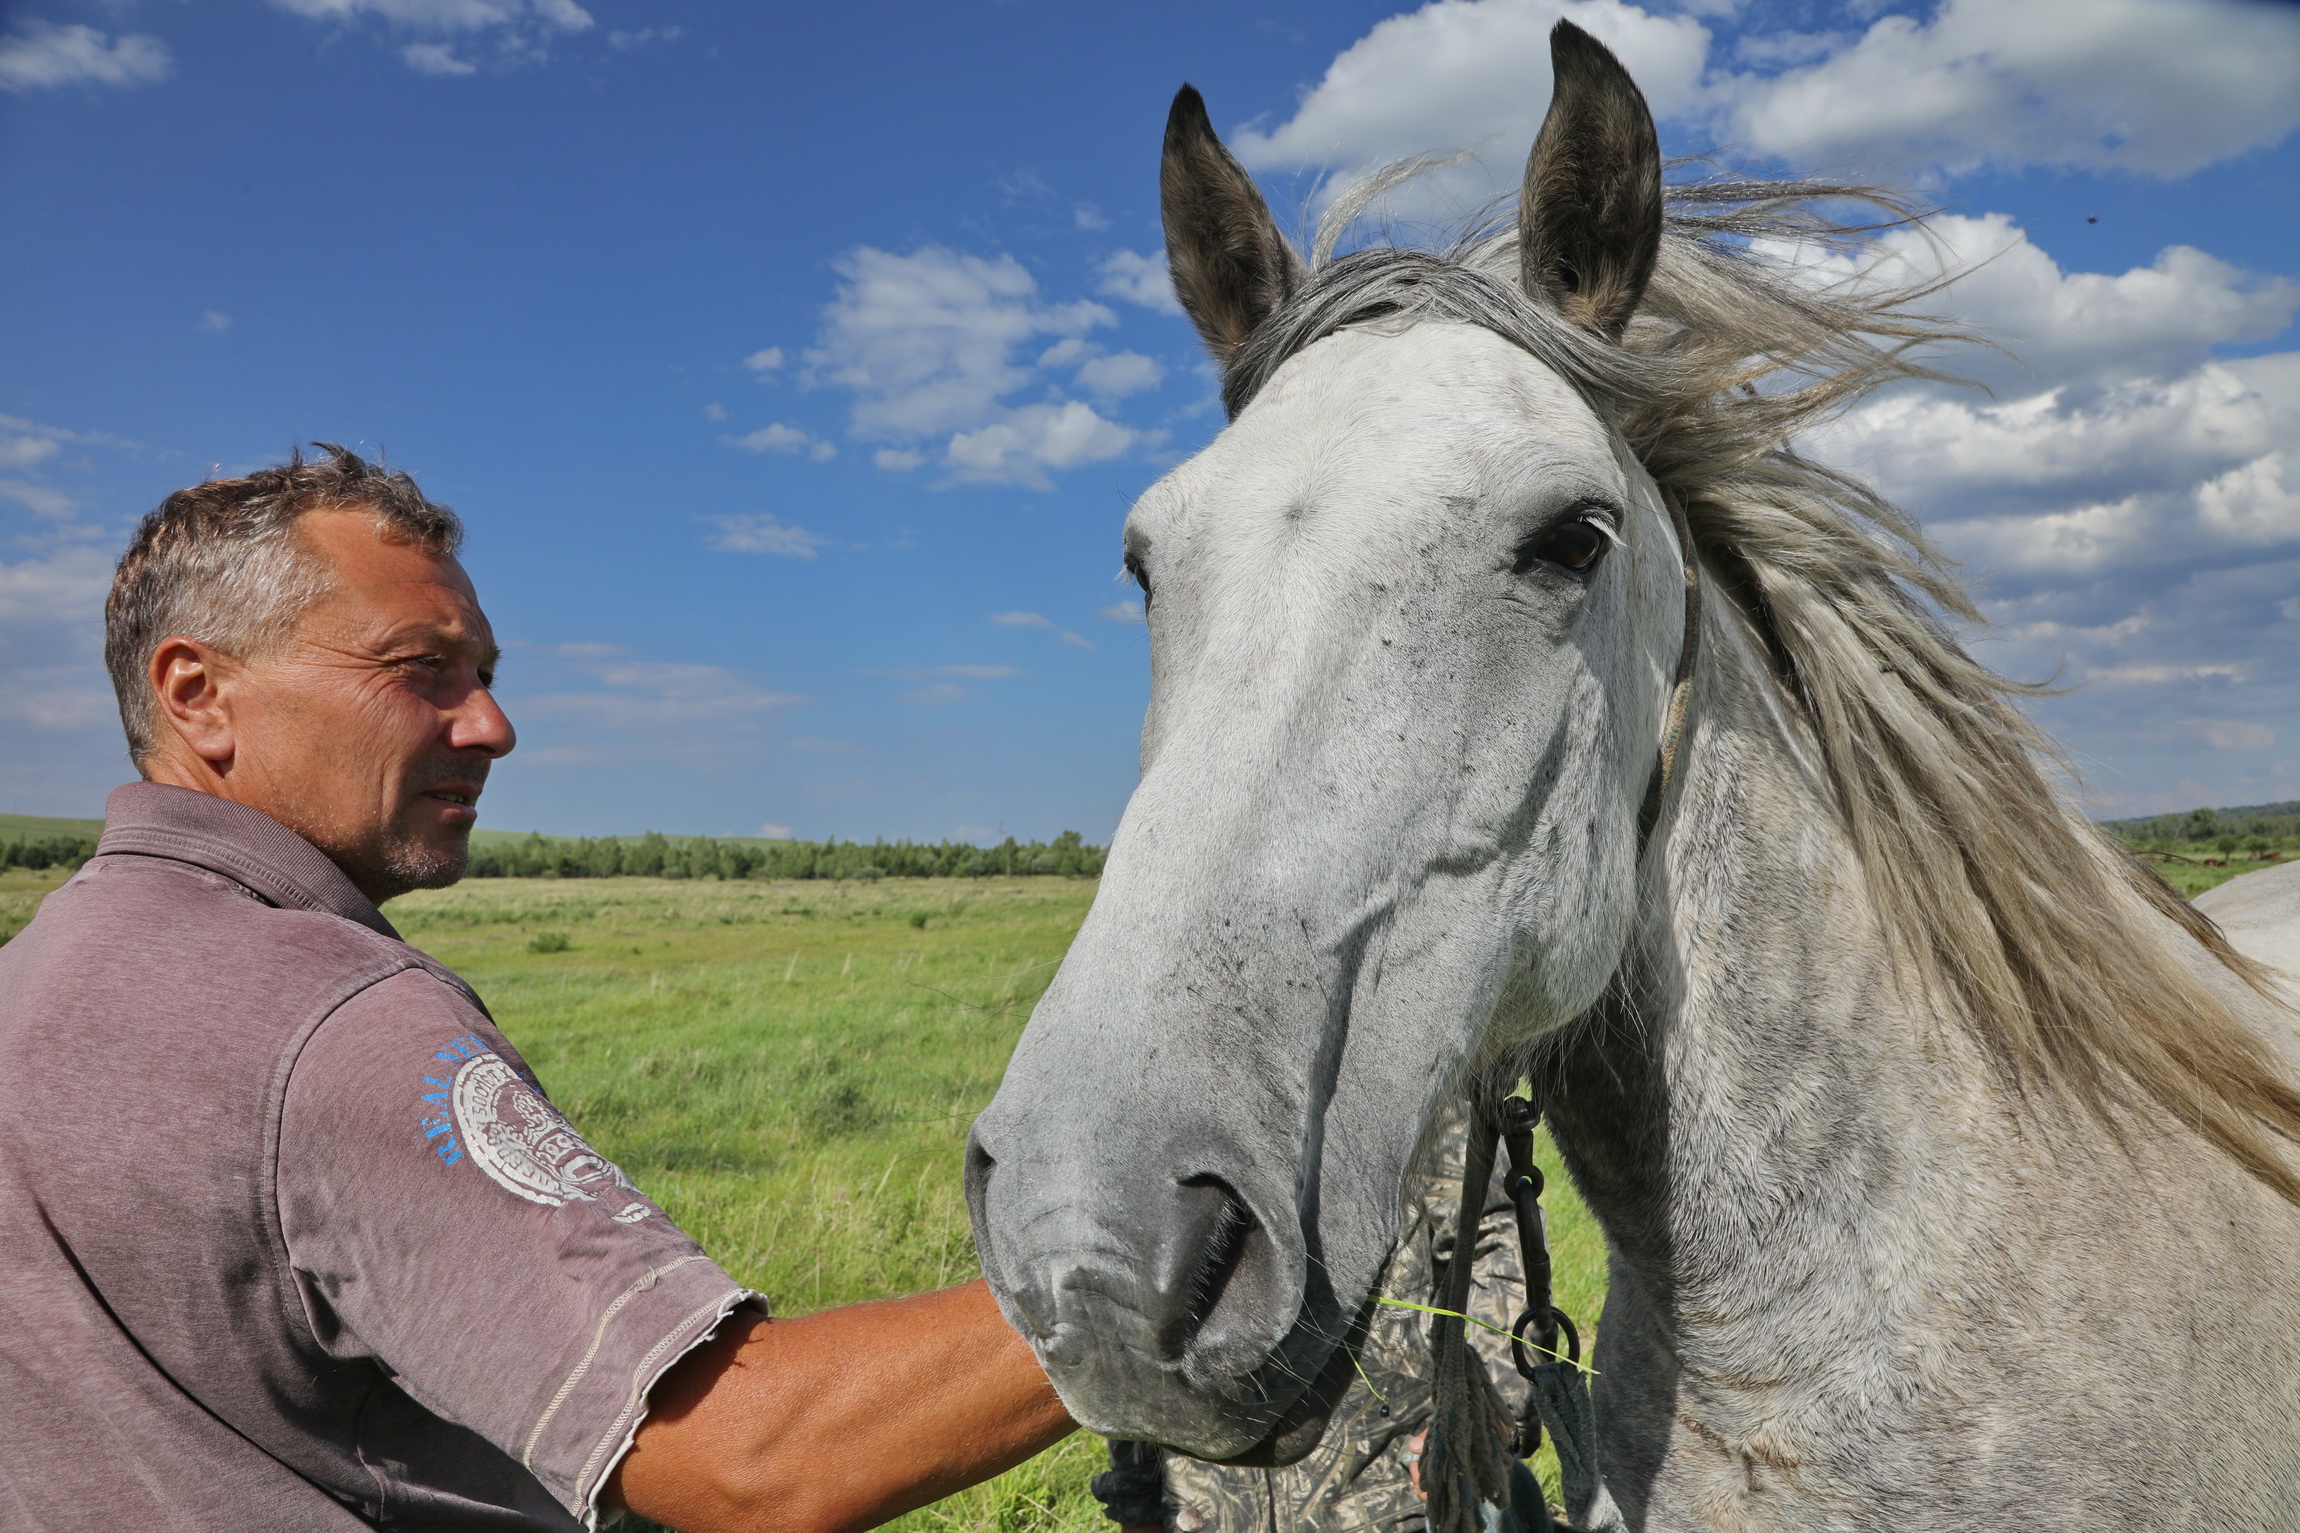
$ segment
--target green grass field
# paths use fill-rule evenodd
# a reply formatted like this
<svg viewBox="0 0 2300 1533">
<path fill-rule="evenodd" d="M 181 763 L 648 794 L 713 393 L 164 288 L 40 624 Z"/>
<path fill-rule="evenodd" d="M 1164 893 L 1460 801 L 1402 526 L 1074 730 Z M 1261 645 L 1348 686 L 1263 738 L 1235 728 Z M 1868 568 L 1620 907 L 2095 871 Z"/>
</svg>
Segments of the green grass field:
<svg viewBox="0 0 2300 1533">
<path fill-rule="evenodd" d="M 785 1314 L 947 1285 L 978 1274 L 958 1180 L 965 1130 L 993 1093 L 1008 1054 L 1092 900 L 1092 881 L 1041 879 L 766 884 L 643 880 L 483 880 L 394 902 L 389 913 L 411 940 L 470 979 L 572 1120 L 727 1267 Z M 1106 1527 L 1084 1483 L 1104 1462 L 1099 1441 L 1082 1435 L 1001 1479 L 906 1518 L 897 1527 L 1009 1532 Z M 1560 1292 L 1577 1316 L 1595 1316 L 1603 1285 L 1602 1245 L 1551 1159 Z"/>
<path fill-rule="evenodd" d="M 571 1119 L 731 1271 L 786 1315 L 963 1282 L 977 1272 L 958 1178 L 966 1127 L 989 1099 L 1022 1026 L 1084 917 L 1096 887 L 1089 879 L 1033 878 L 780 883 L 652 880 L 479 880 L 394 901 L 389 912 L 410 940 L 469 978 Z M 1085 1482 L 1104 1463 L 1101 1442 L 1082 1433 L 1002 1478 L 902 1519 L 895 1527 L 990 1533 L 1106 1529 Z M 1602 1308 L 1603 1242 L 1544 1142 L 1559 1301 L 1588 1326 Z M 21 928 L 66 873 L 0 871 L 0 942 Z M 2164 864 L 2186 894 L 2243 871 Z M 1536 1464 L 1555 1495 L 1554 1462 Z"/>
</svg>

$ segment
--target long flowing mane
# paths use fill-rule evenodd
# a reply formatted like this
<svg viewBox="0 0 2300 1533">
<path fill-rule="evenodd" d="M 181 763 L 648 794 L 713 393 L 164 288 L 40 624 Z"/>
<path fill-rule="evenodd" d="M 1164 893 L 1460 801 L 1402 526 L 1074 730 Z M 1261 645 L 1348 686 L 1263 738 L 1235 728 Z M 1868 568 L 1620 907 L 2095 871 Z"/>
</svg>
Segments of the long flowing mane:
<svg viewBox="0 0 2300 1533">
<path fill-rule="evenodd" d="M 1889 224 L 1918 221 L 1891 193 L 1829 183 L 1707 180 L 1671 185 L 1658 265 L 1624 340 L 1615 345 L 1573 324 L 1517 285 L 1517 230 L 1486 221 L 1440 252 L 1378 244 L 1336 257 L 1337 240 L 1383 192 L 1431 163 L 1415 162 L 1372 177 L 1331 205 L 1292 296 L 1239 348 L 1224 382 L 1233 416 L 1290 357 L 1345 326 L 1428 318 L 1478 324 L 1515 343 L 1567 379 L 1619 430 L 1688 519 L 1700 558 L 1763 635 L 1779 684 L 1818 742 L 1841 818 L 1885 928 L 1922 989 L 1971 1029 L 2021 1097 L 2081 1104 L 2115 1125 L 2152 1108 L 2188 1124 L 2285 1197 L 2300 1202 L 2288 1146 L 2300 1140 L 2300 1088 L 2210 975 L 2165 937 L 2168 920 L 2237 980 L 2265 995 L 2258 972 L 2227 945 L 2215 925 L 2085 819 L 2053 783 L 2057 751 L 2015 703 L 2046 689 L 2004 678 L 1970 657 L 1949 624 L 1980 619 L 1964 587 L 1908 514 L 1860 481 L 1799 454 L 1795 435 L 1895 379 L 1942 377 L 1918 360 L 1921 349 L 1976 337 L 1914 308 L 1942 284 L 1887 286 L 1868 273 L 1820 281 L 1807 257 L 1852 249 L 1882 224 L 1837 223 L 1821 209 L 1856 202 L 1883 209 Z"/>
</svg>

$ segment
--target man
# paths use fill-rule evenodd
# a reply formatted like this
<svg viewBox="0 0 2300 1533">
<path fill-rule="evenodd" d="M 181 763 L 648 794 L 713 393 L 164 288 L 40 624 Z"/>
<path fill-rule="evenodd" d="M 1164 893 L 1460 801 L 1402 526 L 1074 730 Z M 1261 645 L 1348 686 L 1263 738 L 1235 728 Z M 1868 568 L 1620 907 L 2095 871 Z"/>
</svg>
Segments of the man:
<svg viewBox="0 0 2300 1533">
<path fill-rule="evenodd" d="M 490 768 L 515 741 L 490 692 L 497 646 L 455 553 L 459 524 L 406 477 L 329 446 L 326 457 L 179 491 L 147 519 L 120 563 L 107 611 L 107 656 L 140 781 L 114 792 L 98 853 L 0 953 L 0 1526 L 12 1530 L 574 1529 L 627 1507 L 685 1530 L 863 1528 L 1020 1462 L 1073 1428 L 1034 1360 L 978 1283 L 916 1298 L 775 1321 L 563 1120 L 466 985 L 399 939 L 377 907 L 396 894 L 455 881 Z"/>
</svg>

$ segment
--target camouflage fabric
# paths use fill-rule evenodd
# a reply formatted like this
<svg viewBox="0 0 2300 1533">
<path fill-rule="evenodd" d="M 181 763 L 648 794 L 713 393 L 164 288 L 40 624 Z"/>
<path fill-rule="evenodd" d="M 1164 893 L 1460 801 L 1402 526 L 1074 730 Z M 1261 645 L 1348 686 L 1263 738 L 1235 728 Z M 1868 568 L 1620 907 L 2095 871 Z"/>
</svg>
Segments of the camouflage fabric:
<svg viewBox="0 0 2300 1533">
<path fill-rule="evenodd" d="M 1431 1315 L 1377 1304 L 1358 1358 L 1363 1377 L 1352 1380 L 1319 1447 L 1297 1464 L 1277 1469 L 1228 1467 L 1165 1453 L 1167 1527 L 1182 1533 L 1419 1533 L 1426 1525 L 1425 1509 L 1411 1487 L 1405 1454 L 1431 1418 Z M 1463 1118 L 1446 1129 L 1435 1167 L 1417 1185 L 1407 1207 L 1407 1226 L 1381 1277 L 1379 1293 L 1421 1304 L 1435 1303 L 1441 1266 L 1452 1258 L 1467 1138 Z M 1506 1329 L 1523 1307 L 1523 1278 L 1515 1224 L 1497 1166 L 1476 1243 L 1469 1314 Z M 1510 1363 L 1506 1338 L 1473 1326 L 1469 1333 L 1514 1417 L 1525 1408 L 1528 1386 Z"/>
</svg>

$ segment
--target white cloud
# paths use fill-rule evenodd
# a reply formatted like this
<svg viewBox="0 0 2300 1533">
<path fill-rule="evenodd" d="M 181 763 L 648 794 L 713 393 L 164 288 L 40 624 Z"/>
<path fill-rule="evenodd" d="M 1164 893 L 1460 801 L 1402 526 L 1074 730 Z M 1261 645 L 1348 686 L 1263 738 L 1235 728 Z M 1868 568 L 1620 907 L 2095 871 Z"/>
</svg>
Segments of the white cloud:
<svg viewBox="0 0 2300 1533">
<path fill-rule="evenodd" d="M 1103 418 L 1083 402 L 1073 401 L 1058 405 L 1038 404 L 1013 409 L 1004 418 L 973 432 L 958 432 L 949 439 L 944 461 L 957 481 L 978 483 L 1017 484 L 1035 488 L 1051 488 L 1045 469 L 1065 469 L 1121 456 L 1139 438 L 1136 432 Z"/>
<path fill-rule="evenodd" d="M 305 18 L 347 26 L 369 21 L 403 37 L 413 37 L 397 49 L 404 63 L 418 72 L 439 77 L 465 77 L 477 74 L 482 63 L 518 65 L 543 61 L 555 37 L 585 32 L 596 24 L 592 15 L 574 0 L 271 0 L 274 7 Z M 490 52 L 475 60 L 458 44 L 485 44 Z"/>
<path fill-rule="evenodd" d="M 0 480 L 0 501 L 14 502 L 44 518 L 61 519 L 69 516 L 78 506 L 72 497 L 50 487 L 18 480 Z"/>
<path fill-rule="evenodd" d="M 1712 34 L 1692 13 L 1735 6 L 1685 6 L 1668 15 L 1617 0 L 1441 0 L 1380 22 L 1340 55 L 1285 121 L 1232 134 L 1233 147 L 1254 170 L 1357 172 L 1430 151 L 1477 149 L 1475 160 L 1399 193 L 1393 206 L 1416 216 L 1465 213 L 1486 197 L 1511 188 L 1548 101 L 1548 27 L 1563 15 L 1608 43 L 1636 77 L 1660 119 L 1683 124 L 1696 141 L 1807 165 L 1902 175 L 2041 165 L 2174 176 L 2279 141 L 2300 124 L 2300 10 L 2239 0 L 2085 0 L 1942 0 L 1929 18 L 1886 14 L 1862 30 L 1745 34 L 1730 60 L 1712 54 Z"/>
<path fill-rule="evenodd" d="M 942 666 L 934 668 L 935 675 L 958 676 L 976 680 L 988 680 L 1009 678 L 1022 673 L 1018 668 L 1006 665 L 984 664 L 959 664 Z"/>
<path fill-rule="evenodd" d="M 1123 623 L 1142 623 L 1147 620 L 1142 604 L 1137 600 L 1124 600 L 1096 609 L 1095 617 L 1105 620 Z"/>
<path fill-rule="evenodd" d="M 781 347 L 768 347 L 744 357 L 743 364 L 746 368 L 762 376 L 783 366 L 786 359 Z"/>
<path fill-rule="evenodd" d="M 2274 766 L 2272 719 L 2300 715 L 2300 648 L 2289 641 L 2300 580 L 2300 350 L 2216 360 L 2211 349 L 2279 334 L 2300 302 L 2294 282 L 2251 274 L 2184 246 L 2118 275 L 2064 271 L 2007 219 L 1943 219 L 1952 259 L 2001 250 L 2001 258 L 1951 285 L 1926 305 L 1984 324 L 2036 365 L 2033 372 L 1979 357 L 1997 397 L 1922 383 L 1898 387 L 1806 437 L 1809 452 L 1862 474 L 1919 515 L 1945 552 L 1965 563 L 1994 627 L 1982 635 L 1988 660 L 2010 674 L 2075 684 L 2075 692 L 2031 705 L 2094 776 L 2098 806 L 2122 812 L 2164 807 L 2148 795 L 2168 791 L 2188 803 L 2266 801 L 2300 794 L 2300 758 Z M 1909 260 L 1903 276 L 1937 271 L 1904 234 L 1883 242 Z"/>
<path fill-rule="evenodd" d="M 29 468 L 55 456 L 60 449 L 58 441 L 51 437 L 23 434 L 0 434 L 0 468 Z"/>
<path fill-rule="evenodd" d="M 2001 389 L 2165 374 L 2201 363 L 2215 344 L 2268 340 L 2284 331 L 2300 308 L 2300 281 L 2245 270 L 2185 244 L 2166 247 L 2152 264 L 2115 275 L 2067 272 L 2004 213 L 1976 217 L 1945 214 L 1928 219 L 1924 230 L 1893 230 L 1876 239 L 1861 257 L 1829 257 L 1811 263 L 1815 277 L 1851 278 L 1859 261 L 1873 261 L 1871 280 L 1899 285 L 1929 282 L 1952 270 L 1963 272 L 1929 308 L 1945 308 L 2013 353 L 2003 360 L 1969 353 L 1956 359 L 1959 368 Z"/>
<path fill-rule="evenodd" d="M 2217 0 L 2170 5 L 2157 0 L 1944 0 L 1930 20 L 1891 14 L 1810 65 L 1775 76 L 1736 76 L 1724 83 L 1723 136 L 1735 147 L 1800 161 L 1892 170 L 1935 167 L 1954 173 L 1987 164 L 2059 166 L 2180 176 L 2229 156 L 2277 142 L 2300 123 L 2300 15 L 2286 7 Z"/>
<path fill-rule="evenodd" d="M 955 704 L 969 699 L 975 694 L 956 682 L 942 682 L 900 694 L 899 701 L 915 705 L 938 706 Z"/>
<path fill-rule="evenodd" d="M 1073 631 L 1064 630 L 1059 633 L 1058 637 L 1064 645 L 1075 648 L 1092 649 L 1096 647 L 1092 641 Z"/>
<path fill-rule="evenodd" d="M 839 261 L 840 290 L 824 311 L 819 343 L 805 354 L 808 382 L 851 391 L 853 430 L 863 439 L 893 442 L 874 459 L 884 470 L 905 471 L 938 460 L 952 482 L 1012 484 L 1049 489 L 1048 472 L 1119 456 L 1145 437 L 1073 399 L 1014 405 L 1007 398 L 1056 370 L 1095 359 L 1084 334 L 1117 321 L 1111 310 L 1096 302 L 1045 303 L 1031 274 L 1009 255 L 986 259 L 929 246 L 905 256 L 865 247 Z M 1116 382 L 1140 375 L 1140 366 L 1114 359 Z"/>
<path fill-rule="evenodd" d="M 668 26 L 659 28 L 650 27 L 629 31 L 612 31 L 607 34 L 608 44 L 618 51 L 628 51 L 654 43 L 667 43 L 675 41 L 684 35 L 684 28 L 679 26 Z"/>
<path fill-rule="evenodd" d="M 204 311 L 193 327 L 195 331 L 202 333 L 221 333 L 228 330 L 234 322 L 231 315 L 211 309 Z"/>
<path fill-rule="evenodd" d="M 400 51 L 403 61 L 419 73 L 440 77 L 458 77 L 477 74 L 477 65 L 460 57 L 451 45 L 434 42 L 406 44 Z"/>
<path fill-rule="evenodd" d="M 88 546 L 71 546 L 56 551 L 47 557 L 0 564 L 0 624 L 23 624 L 41 628 L 72 626 L 91 629 L 101 621 L 103 604 L 113 576 L 113 560 L 98 550 Z"/>
<path fill-rule="evenodd" d="M 704 405 L 703 412 L 704 420 L 716 423 L 727 421 L 728 413 L 723 405 L 715 402 Z"/>
<path fill-rule="evenodd" d="M 1074 227 L 1087 232 L 1102 232 L 1112 227 L 1112 221 L 1097 205 L 1090 203 L 1080 203 L 1073 208 Z"/>
<path fill-rule="evenodd" d="M 1249 128 L 1232 135 L 1232 147 L 1246 165 L 1256 169 L 1331 169 L 1348 173 L 1423 152 L 1467 148 L 1498 137 L 1503 155 L 1521 162 L 1547 107 L 1550 79 L 1548 31 L 1560 17 L 1572 20 L 1615 50 L 1660 116 L 1673 116 L 1701 100 L 1701 79 L 1710 39 L 1707 29 L 1690 16 L 1660 16 L 1611 0 L 1438 0 L 1416 11 L 1384 20 L 1336 58 L 1289 119 L 1267 131 Z"/>
<path fill-rule="evenodd" d="M 720 441 L 724 445 L 755 454 L 770 452 L 791 455 L 804 455 L 815 461 L 826 461 L 837 454 L 835 445 L 816 437 L 801 428 L 780 423 L 774 423 L 744 435 L 722 435 Z"/>
<path fill-rule="evenodd" d="M 1130 351 L 1124 351 L 1113 354 L 1094 357 L 1081 364 L 1076 375 L 1081 385 L 1101 398 L 1113 400 L 1156 387 L 1164 378 L 1164 368 L 1151 357 Z"/>
<path fill-rule="evenodd" d="M 725 551 L 774 554 L 812 560 L 829 540 L 804 528 L 782 523 L 772 515 L 762 513 L 711 518 L 719 531 L 707 540 L 711 546 Z"/>
<path fill-rule="evenodd" d="M 1173 290 L 1170 272 L 1162 249 L 1147 255 L 1124 249 L 1113 252 L 1098 267 L 1101 280 L 1097 291 L 1137 305 L 1177 316 L 1182 312 Z"/>
<path fill-rule="evenodd" d="M 778 840 L 791 839 L 794 833 L 792 827 L 768 822 L 761 826 L 759 834 L 763 839 Z"/>
<path fill-rule="evenodd" d="M 82 84 L 128 88 L 162 81 L 173 71 L 172 57 L 163 40 L 149 34 L 124 34 L 115 39 L 93 28 L 76 24 L 61 26 L 30 17 L 20 20 L 9 34 L 0 38 L 0 90 L 14 93 Z"/>
</svg>

